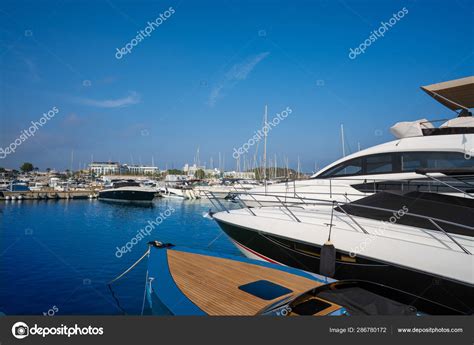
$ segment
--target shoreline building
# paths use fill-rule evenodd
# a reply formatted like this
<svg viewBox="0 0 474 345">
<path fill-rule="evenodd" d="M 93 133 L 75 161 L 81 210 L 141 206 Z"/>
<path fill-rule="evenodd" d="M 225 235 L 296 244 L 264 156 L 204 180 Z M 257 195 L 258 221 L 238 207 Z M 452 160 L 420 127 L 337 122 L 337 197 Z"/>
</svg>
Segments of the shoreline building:
<svg viewBox="0 0 474 345">
<path fill-rule="evenodd" d="M 204 172 L 205 176 L 215 177 L 219 177 L 221 173 L 220 172 L 217 168 L 211 169 L 207 169 L 206 166 L 199 166 L 195 164 L 191 165 L 190 165 L 186 163 L 183 168 L 183 172 L 189 176 L 195 177 L 196 173 L 198 170 L 202 170 Z"/>
<path fill-rule="evenodd" d="M 223 173 L 223 177 L 226 178 L 242 179 L 247 180 L 254 180 L 256 179 L 256 175 L 255 172 L 251 171 L 242 172 L 236 171 L 227 171 Z"/>
<path fill-rule="evenodd" d="M 148 166 L 130 165 L 126 165 L 125 163 L 124 167 L 127 172 L 132 174 L 139 175 L 149 175 L 158 174 L 160 173 L 160 169 L 158 167 L 154 166 Z"/>
<path fill-rule="evenodd" d="M 94 174 L 99 176 L 103 175 L 107 175 L 120 174 L 123 172 L 123 169 L 119 162 L 93 162 L 89 164 L 89 171 Z"/>
<path fill-rule="evenodd" d="M 130 165 L 125 164 L 121 164 L 118 162 L 93 162 L 89 164 L 89 171 L 94 174 L 98 176 L 107 175 L 120 175 L 124 174 L 137 175 L 150 175 L 159 174 L 160 172 L 159 168 L 154 166 Z"/>
</svg>

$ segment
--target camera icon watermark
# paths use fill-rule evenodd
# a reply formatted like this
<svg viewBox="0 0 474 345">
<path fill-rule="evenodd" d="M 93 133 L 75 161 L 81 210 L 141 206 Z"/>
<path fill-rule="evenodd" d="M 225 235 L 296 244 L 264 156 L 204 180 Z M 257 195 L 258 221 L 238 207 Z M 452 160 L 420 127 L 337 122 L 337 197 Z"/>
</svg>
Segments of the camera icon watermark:
<svg viewBox="0 0 474 345">
<path fill-rule="evenodd" d="M 15 338 L 20 339 L 26 338 L 29 334 L 29 327 L 26 323 L 22 322 L 16 322 L 12 327 L 12 334 Z"/>
</svg>

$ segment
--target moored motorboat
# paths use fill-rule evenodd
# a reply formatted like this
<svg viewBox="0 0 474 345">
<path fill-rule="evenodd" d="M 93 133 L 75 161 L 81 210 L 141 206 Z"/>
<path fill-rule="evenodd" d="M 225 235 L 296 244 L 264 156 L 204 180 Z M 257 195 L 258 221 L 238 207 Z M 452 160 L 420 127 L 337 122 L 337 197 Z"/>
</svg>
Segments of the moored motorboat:
<svg viewBox="0 0 474 345">
<path fill-rule="evenodd" d="M 249 259 L 179 247 L 155 241 L 149 244 L 146 294 L 151 313 L 157 315 L 179 315 L 246 316 L 256 315 L 289 316 L 309 315 L 318 316 L 363 315 L 411 315 L 434 314 L 459 314 L 459 312 L 436 302 L 379 284 L 358 280 L 339 281 L 292 268 Z"/>
<path fill-rule="evenodd" d="M 151 203 L 155 197 L 157 192 L 154 188 L 146 187 L 141 186 L 139 183 L 132 180 L 120 180 L 118 181 L 113 181 L 111 187 L 105 189 L 100 191 L 98 196 L 99 200 L 106 201 L 128 203 Z"/>
<path fill-rule="evenodd" d="M 337 250 L 335 279 L 360 279 L 373 281 L 415 294 L 422 294 L 428 298 L 452 305 L 454 309 L 473 312 L 474 280 L 472 265 L 474 249 L 474 199 L 426 192 L 410 192 L 403 194 L 381 192 L 350 203 L 343 203 L 320 200 L 307 200 L 304 208 L 282 204 L 278 207 L 245 208 L 214 213 L 212 216 L 241 252 L 248 257 L 291 266 L 319 274 L 321 250 L 329 238 Z"/>
<path fill-rule="evenodd" d="M 279 205 L 282 200 L 287 204 L 298 204 L 304 208 L 303 198 L 313 198 L 343 201 L 355 201 L 380 190 L 380 185 L 386 191 L 400 191 L 409 187 L 418 188 L 443 188 L 443 180 L 451 178 L 443 173 L 433 174 L 428 171 L 432 169 L 439 171 L 474 169 L 474 118 L 470 110 L 474 105 L 474 76 L 421 87 L 424 91 L 445 106 L 457 113 L 455 118 L 430 121 L 424 118 L 415 121 L 399 122 L 390 128 L 395 140 L 367 148 L 338 159 L 315 173 L 308 180 L 290 181 L 252 189 L 247 193 L 239 193 L 238 198 L 245 202 L 247 206 L 255 207 Z M 463 195 L 463 191 L 449 189 L 440 193 Z M 420 175 L 420 169 L 428 172 Z M 436 128 L 436 123 L 442 123 Z"/>
</svg>

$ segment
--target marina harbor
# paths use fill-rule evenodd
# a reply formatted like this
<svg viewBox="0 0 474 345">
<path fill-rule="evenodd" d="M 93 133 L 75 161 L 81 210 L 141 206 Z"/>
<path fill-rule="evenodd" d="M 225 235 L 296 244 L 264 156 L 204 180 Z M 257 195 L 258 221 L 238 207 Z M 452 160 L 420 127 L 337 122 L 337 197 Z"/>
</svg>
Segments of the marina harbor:
<svg viewBox="0 0 474 345">
<path fill-rule="evenodd" d="M 0 74 L 0 344 L 144 344 L 203 345 L 405 344 L 472 344 L 474 312 L 474 67 L 472 18 L 473 0 L 401 1 L 203 1 L 135 2 L 129 0 L 36 2 L 4 0 L 1 5 Z"/>
<path fill-rule="evenodd" d="M 91 162 L 88 169 L 75 172 L 35 171 L 31 163 L 23 163 L 21 173 L 3 169 L 2 198 L 7 210 L 14 206 L 30 207 L 29 202 L 60 200 L 75 202 L 85 199 L 79 206 L 89 209 L 99 203 L 106 203 L 110 210 L 126 207 L 169 208 L 144 226 L 122 247 L 117 246 L 116 258 L 138 256 L 136 246 L 149 248 L 130 269 L 143 260 L 148 261 L 145 294 L 149 303 L 142 306 L 141 314 L 172 315 L 375 315 L 471 314 L 474 307 L 472 297 L 474 282 L 472 272 L 474 217 L 474 167 L 471 155 L 474 150 L 474 118 L 468 109 L 474 106 L 474 76 L 422 87 L 423 91 L 450 109 L 460 111 L 456 117 L 446 120 L 437 127 L 427 119 L 397 123 L 390 128 L 395 140 L 352 153 L 310 175 L 285 168 L 262 166 L 242 172 L 227 172 L 187 163 L 181 171 L 161 171 L 155 166 L 131 166 L 114 162 Z M 174 215 L 176 207 L 187 213 L 187 207 L 201 209 L 197 216 L 215 235 L 205 247 L 197 250 L 172 235 L 167 243 L 160 231 L 172 217 L 185 217 L 182 213 Z M 229 245 L 234 244 L 233 256 L 219 251 L 207 251 L 221 236 Z M 130 271 L 126 270 L 107 285 L 110 289 Z M 169 272 L 170 276 L 163 281 L 162 272 Z M 336 289 L 338 293 L 333 296 L 327 292 Z M 132 217 L 135 208 L 126 211 Z M 264 150 L 268 142 L 264 134 Z M 264 122 L 268 116 L 265 107 Z"/>
</svg>

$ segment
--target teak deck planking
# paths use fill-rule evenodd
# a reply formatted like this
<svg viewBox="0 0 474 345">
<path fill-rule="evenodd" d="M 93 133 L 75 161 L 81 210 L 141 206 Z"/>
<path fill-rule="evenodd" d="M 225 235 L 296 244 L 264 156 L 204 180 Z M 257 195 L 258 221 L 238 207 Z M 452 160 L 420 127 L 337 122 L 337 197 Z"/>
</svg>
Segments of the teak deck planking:
<svg viewBox="0 0 474 345">
<path fill-rule="evenodd" d="M 304 292 L 322 284 L 312 280 L 274 269 L 238 261 L 177 251 L 168 250 L 168 261 L 170 272 L 177 285 L 187 297 L 209 315 L 254 315 L 263 308 L 275 301 L 284 297 Z M 240 290 L 238 286 L 253 282 L 258 280 L 267 280 L 283 286 L 293 291 L 293 292 L 272 300 L 265 300 Z"/>
</svg>

